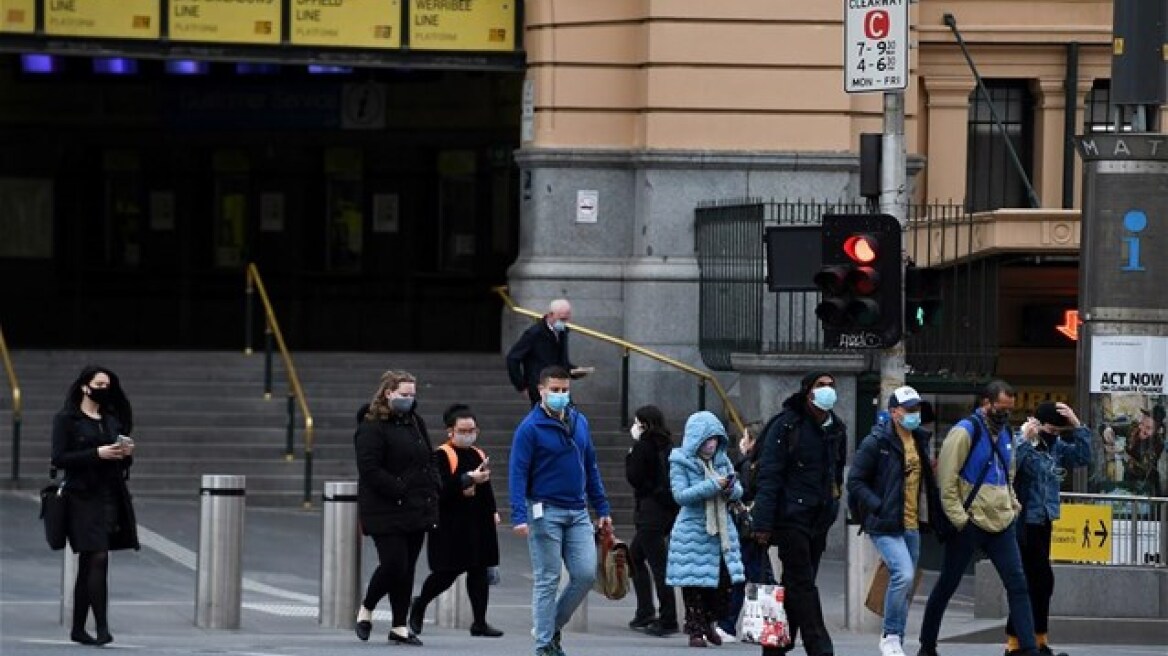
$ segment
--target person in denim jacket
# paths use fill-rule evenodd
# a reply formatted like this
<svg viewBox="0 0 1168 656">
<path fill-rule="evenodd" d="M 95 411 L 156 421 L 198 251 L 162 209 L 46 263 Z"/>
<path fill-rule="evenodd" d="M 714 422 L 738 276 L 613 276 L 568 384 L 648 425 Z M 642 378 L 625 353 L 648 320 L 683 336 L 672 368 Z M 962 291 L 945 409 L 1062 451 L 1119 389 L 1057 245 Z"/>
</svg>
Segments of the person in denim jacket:
<svg viewBox="0 0 1168 656">
<path fill-rule="evenodd" d="M 1064 403 L 1044 402 L 1037 407 L 1035 415 L 1022 426 L 1022 439 L 1016 450 L 1015 492 L 1023 508 L 1020 518 L 1021 524 L 1016 531 L 1033 612 L 1036 640 L 1039 654 L 1051 656 L 1055 653 L 1048 645 L 1049 607 L 1054 585 L 1054 576 L 1050 561 L 1052 523 L 1060 517 L 1060 484 L 1070 470 L 1075 467 L 1089 466 L 1091 462 L 1091 433 L 1080 422 L 1072 409 Z M 1007 649 L 1017 649 L 1018 639 L 1012 623 L 1007 622 Z"/>
</svg>

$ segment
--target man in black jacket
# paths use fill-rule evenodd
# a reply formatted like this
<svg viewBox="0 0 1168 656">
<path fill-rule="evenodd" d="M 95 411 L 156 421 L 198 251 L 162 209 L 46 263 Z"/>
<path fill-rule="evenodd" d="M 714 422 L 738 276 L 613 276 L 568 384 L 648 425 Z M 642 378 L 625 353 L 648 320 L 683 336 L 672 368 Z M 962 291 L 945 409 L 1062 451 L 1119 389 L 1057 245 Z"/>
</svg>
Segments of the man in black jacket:
<svg viewBox="0 0 1168 656">
<path fill-rule="evenodd" d="M 799 390 L 784 401 L 782 410 L 768 425 L 762 436 L 762 450 L 758 476 L 758 488 L 752 512 L 755 539 L 762 544 L 777 545 L 783 568 L 781 582 L 785 590 L 785 606 L 790 624 L 791 646 L 783 648 L 763 648 L 763 656 L 777 656 L 792 650 L 799 632 L 808 656 L 828 656 L 835 652 L 824 621 L 816 579 L 821 558 L 826 546 L 827 534 L 838 513 L 847 445 L 846 425 L 831 411 L 837 399 L 834 376 L 816 371 L 804 376 Z"/>
<path fill-rule="evenodd" d="M 569 331 L 566 324 L 571 321 L 571 306 L 566 299 L 558 299 L 551 302 L 547 312 L 542 319 L 526 329 L 507 354 L 507 363 L 510 380 L 518 391 L 526 393 L 534 406 L 541 401 L 538 388 L 540 374 L 547 366 L 559 366 L 572 373 L 574 378 L 579 377 L 578 373 L 570 362 L 568 352 Z"/>
</svg>

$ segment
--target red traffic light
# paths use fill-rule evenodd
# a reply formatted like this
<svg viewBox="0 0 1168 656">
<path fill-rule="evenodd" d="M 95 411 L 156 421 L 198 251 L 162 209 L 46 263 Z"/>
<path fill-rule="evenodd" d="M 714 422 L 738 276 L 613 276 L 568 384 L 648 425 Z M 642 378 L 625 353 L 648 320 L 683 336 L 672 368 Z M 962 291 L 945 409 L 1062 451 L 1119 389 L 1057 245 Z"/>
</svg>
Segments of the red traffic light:
<svg viewBox="0 0 1168 656">
<path fill-rule="evenodd" d="M 879 253 L 879 246 L 876 238 L 871 235 L 865 234 L 854 234 L 847 237 L 843 245 L 844 252 L 850 260 L 859 264 L 871 264 L 877 260 Z"/>
</svg>

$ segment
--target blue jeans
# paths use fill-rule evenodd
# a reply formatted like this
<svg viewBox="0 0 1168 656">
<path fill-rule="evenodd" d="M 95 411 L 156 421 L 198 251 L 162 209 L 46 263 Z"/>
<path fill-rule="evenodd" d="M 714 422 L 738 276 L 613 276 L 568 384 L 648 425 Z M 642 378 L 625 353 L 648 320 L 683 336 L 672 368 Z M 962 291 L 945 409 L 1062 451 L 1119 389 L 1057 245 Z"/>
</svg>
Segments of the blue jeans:
<svg viewBox="0 0 1168 656">
<path fill-rule="evenodd" d="M 596 575 L 596 551 L 593 525 L 586 509 L 572 510 L 543 504 L 543 517 L 534 520 L 530 502 L 528 509 L 529 525 L 528 543 L 533 569 L 533 586 L 532 607 L 536 649 L 550 645 L 555 632 L 565 626 L 578 606 L 583 602 L 593 585 Z M 557 598 L 562 568 L 567 568 L 568 583 Z"/>
<path fill-rule="evenodd" d="M 969 522 L 963 530 L 950 538 L 945 544 L 942 570 L 937 582 L 929 596 L 921 628 L 920 639 L 922 646 L 936 646 L 942 618 L 948 603 L 955 592 L 977 548 L 981 548 L 990 559 L 1006 590 L 1009 608 L 1009 622 L 1015 628 L 1021 650 L 1032 650 L 1036 647 L 1032 610 L 1013 523 L 1000 533 L 988 533 Z"/>
<path fill-rule="evenodd" d="M 889 571 L 889 581 L 884 601 L 883 634 L 899 636 L 903 641 L 916 568 L 920 551 L 920 533 L 916 530 L 906 530 L 903 535 L 870 535 L 874 545 Z"/>
</svg>

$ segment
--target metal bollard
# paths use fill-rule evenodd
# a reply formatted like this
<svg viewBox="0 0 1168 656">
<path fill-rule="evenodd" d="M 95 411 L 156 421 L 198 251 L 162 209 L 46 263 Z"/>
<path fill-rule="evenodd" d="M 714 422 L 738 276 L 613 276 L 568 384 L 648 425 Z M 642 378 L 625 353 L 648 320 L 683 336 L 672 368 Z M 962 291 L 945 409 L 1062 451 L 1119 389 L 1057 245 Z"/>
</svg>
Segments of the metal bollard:
<svg viewBox="0 0 1168 656">
<path fill-rule="evenodd" d="M 241 564 L 245 509 L 245 475 L 203 475 L 200 492 L 201 505 L 200 512 L 199 544 L 197 557 L 195 625 L 201 628 L 236 629 L 240 627 L 242 584 L 242 571 Z"/>
<path fill-rule="evenodd" d="M 466 573 L 458 576 L 452 585 L 438 596 L 436 600 L 436 623 L 438 627 L 468 629 L 474 620 L 466 588 Z"/>
<path fill-rule="evenodd" d="M 62 551 L 63 555 L 63 562 L 61 588 L 60 617 L 60 623 L 64 626 L 71 626 L 74 596 L 74 587 L 79 564 L 79 555 L 73 552 L 68 544 Z"/>
<path fill-rule="evenodd" d="M 318 619 L 322 626 L 349 630 L 355 626 L 357 606 L 360 602 L 361 540 L 358 519 L 357 493 L 358 483 L 350 481 L 324 482 L 322 521 L 321 576 Z"/>
</svg>

